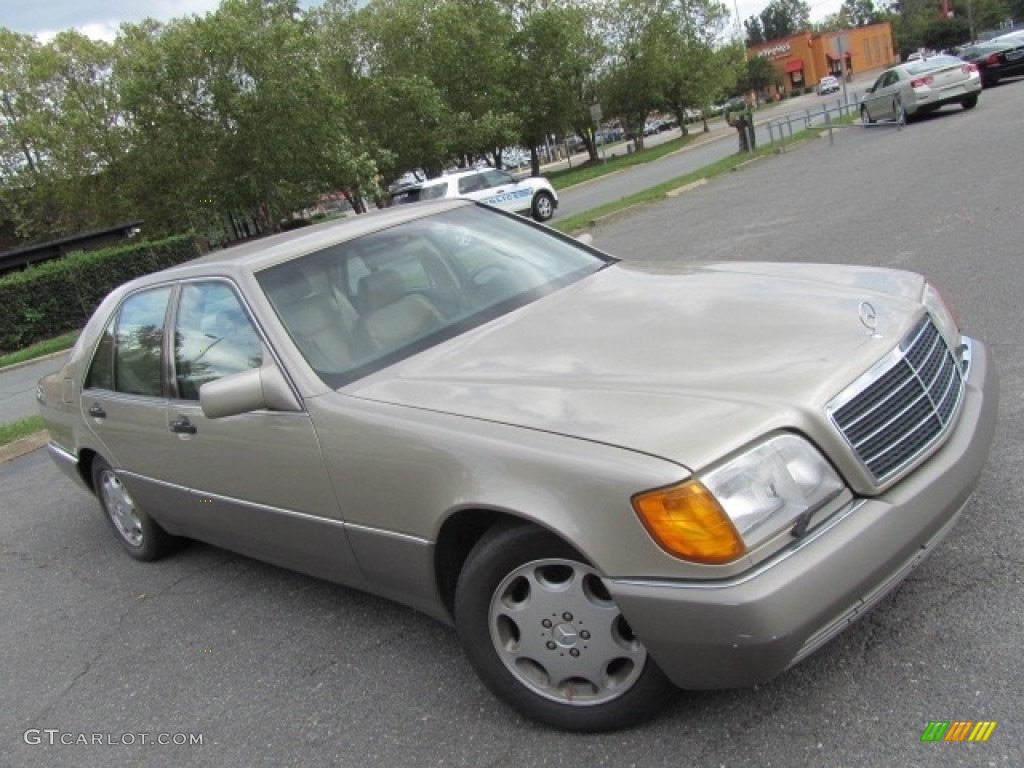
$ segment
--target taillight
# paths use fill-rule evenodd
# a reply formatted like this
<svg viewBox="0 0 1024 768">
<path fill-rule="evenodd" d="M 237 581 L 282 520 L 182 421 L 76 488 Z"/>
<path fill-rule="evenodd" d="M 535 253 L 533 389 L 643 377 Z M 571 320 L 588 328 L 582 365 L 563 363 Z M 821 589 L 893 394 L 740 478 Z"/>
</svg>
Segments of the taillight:
<svg viewBox="0 0 1024 768">
<path fill-rule="evenodd" d="M 988 56 L 984 61 L 985 64 L 990 65 L 999 63 L 999 58 L 998 54 L 993 53 Z"/>
<path fill-rule="evenodd" d="M 910 84 L 912 88 L 917 88 L 921 87 L 925 85 L 930 85 L 934 82 L 934 78 L 931 76 L 927 76 L 918 78 L 911 80 Z"/>
<path fill-rule="evenodd" d="M 968 75 L 973 72 L 979 72 L 978 68 L 976 64 L 972 62 L 968 62 L 963 66 L 961 67 L 961 71 Z"/>
</svg>

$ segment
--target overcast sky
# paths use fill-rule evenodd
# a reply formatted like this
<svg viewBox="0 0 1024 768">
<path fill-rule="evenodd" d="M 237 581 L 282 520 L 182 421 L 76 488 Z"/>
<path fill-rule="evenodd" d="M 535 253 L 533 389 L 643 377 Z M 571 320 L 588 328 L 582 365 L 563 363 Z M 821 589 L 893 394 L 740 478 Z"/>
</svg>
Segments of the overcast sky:
<svg viewBox="0 0 1024 768">
<path fill-rule="evenodd" d="M 0 27 L 47 37 L 63 29 L 76 28 L 89 36 L 112 40 L 121 22 L 137 22 L 149 16 L 163 22 L 179 16 L 204 15 L 219 6 L 219 0 L 34 0 L 0 0 Z M 757 14 L 768 4 L 769 0 L 724 0 L 730 12 L 735 14 L 737 7 L 741 21 Z M 812 21 L 819 21 L 840 7 L 842 0 L 809 0 Z M 307 7 L 318 4 L 319 0 L 300 0 L 300 5 Z"/>
</svg>

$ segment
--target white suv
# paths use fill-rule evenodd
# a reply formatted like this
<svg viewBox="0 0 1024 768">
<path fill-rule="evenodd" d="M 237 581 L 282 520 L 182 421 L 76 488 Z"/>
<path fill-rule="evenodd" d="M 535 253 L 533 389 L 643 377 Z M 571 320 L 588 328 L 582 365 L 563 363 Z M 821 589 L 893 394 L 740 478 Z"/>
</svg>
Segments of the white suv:
<svg viewBox="0 0 1024 768">
<path fill-rule="evenodd" d="M 440 198 L 468 198 L 502 209 L 530 215 L 540 223 L 551 219 L 558 204 L 557 192 L 544 177 L 528 177 L 518 180 L 505 171 L 489 168 L 461 171 L 431 179 L 400 188 L 391 194 L 391 205 L 417 202 Z"/>
</svg>

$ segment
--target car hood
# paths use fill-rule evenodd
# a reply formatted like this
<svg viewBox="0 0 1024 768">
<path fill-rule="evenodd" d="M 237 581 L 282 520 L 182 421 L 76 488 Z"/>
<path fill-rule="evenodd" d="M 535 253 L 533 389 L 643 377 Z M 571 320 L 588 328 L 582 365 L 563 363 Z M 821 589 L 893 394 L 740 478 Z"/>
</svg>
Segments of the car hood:
<svg viewBox="0 0 1024 768">
<path fill-rule="evenodd" d="M 660 456 L 694 468 L 773 429 L 795 429 L 817 435 L 819 444 L 836 439 L 824 414 L 825 404 L 896 345 L 920 315 L 923 279 L 911 273 L 829 265 L 735 264 L 680 265 L 637 262 L 616 264 L 549 296 L 344 388 L 347 395 L 594 440 Z M 868 310 L 878 319 L 873 333 L 865 324 Z"/>
</svg>

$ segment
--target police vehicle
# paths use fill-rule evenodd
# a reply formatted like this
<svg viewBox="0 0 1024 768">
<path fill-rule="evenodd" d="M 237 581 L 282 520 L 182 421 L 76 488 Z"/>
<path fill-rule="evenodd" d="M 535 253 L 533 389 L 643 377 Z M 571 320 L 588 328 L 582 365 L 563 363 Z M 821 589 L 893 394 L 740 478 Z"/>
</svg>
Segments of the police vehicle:
<svg viewBox="0 0 1024 768">
<path fill-rule="evenodd" d="M 551 219 L 558 204 L 557 192 L 544 177 L 528 177 L 518 180 L 506 171 L 489 168 L 481 168 L 456 172 L 403 187 L 391 193 L 391 205 L 417 202 L 441 198 L 465 198 L 475 200 L 502 209 L 532 216 L 536 221 L 543 222 Z"/>
</svg>

